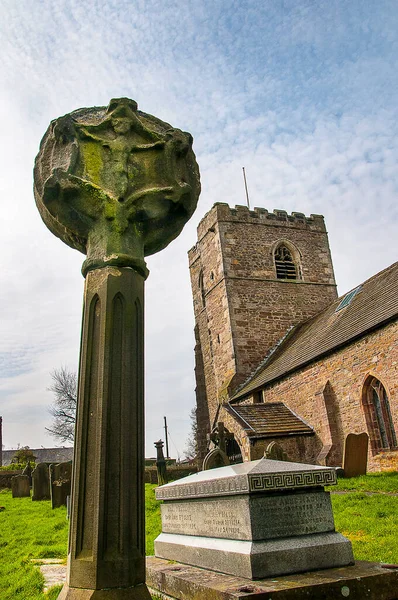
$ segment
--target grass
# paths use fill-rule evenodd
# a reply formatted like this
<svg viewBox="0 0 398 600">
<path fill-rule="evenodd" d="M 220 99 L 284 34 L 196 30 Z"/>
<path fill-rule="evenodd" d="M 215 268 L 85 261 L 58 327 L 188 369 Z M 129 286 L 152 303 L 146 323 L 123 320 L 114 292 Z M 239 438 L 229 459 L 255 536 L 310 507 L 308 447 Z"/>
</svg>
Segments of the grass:
<svg viewBox="0 0 398 600">
<path fill-rule="evenodd" d="M 30 562 L 32 558 L 60 558 L 66 560 L 67 550 L 68 524 L 65 507 L 52 510 L 50 501 L 32 502 L 30 498 L 23 498 L 13 499 L 9 490 L 2 490 L 0 494 L 0 506 L 4 506 L 5 510 L 0 512 L 0 600 L 55 600 L 61 588 L 58 586 L 51 589 L 47 594 L 43 593 L 43 578 L 41 572 Z M 145 484 L 147 529 L 146 548 L 147 554 L 153 554 L 154 550 L 153 545 L 154 540 L 160 532 L 160 516 L 159 503 L 155 498 L 154 491 L 155 485 Z"/>
<path fill-rule="evenodd" d="M 332 494 L 332 502 L 336 529 L 352 541 L 355 559 L 391 563 L 398 563 L 398 539 L 396 535 L 398 528 L 398 497 L 391 494 L 398 494 L 398 472 L 381 472 L 348 479 L 338 479 L 338 485 L 327 488 L 333 492 L 348 492 L 343 494 Z"/>
<path fill-rule="evenodd" d="M 145 484 L 146 524 L 146 553 L 148 556 L 154 554 L 154 539 L 160 534 L 161 530 L 160 502 L 155 499 L 155 493 L 154 491 L 157 486 L 153 484 Z"/>
<path fill-rule="evenodd" d="M 398 493 L 398 472 L 394 471 L 389 472 L 383 472 L 371 473 L 367 475 L 347 479 L 341 478 L 338 479 L 338 485 L 331 488 L 331 490 L 346 491 L 360 491 L 384 493 Z"/>
<path fill-rule="evenodd" d="M 66 559 L 68 522 L 65 508 L 52 510 L 49 501 L 33 502 L 28 498 L 12 499 L 10 491 L 0 491 L 0 505 L 6 507 L 0 514 L 0 580 L 1 600 L 55 600 L 61 588 L 58 586 L 51 589 L 47 594 L 43 594 L 43 578 L 38 568 L 29 561 L 33 558 L 59 558 Z M 332 494 L 332 501 L 336 525 L 336 529 L 352 541 L 356 560 L 368 560 L 377 562 L 398 563 L 398 538 L 395 533 L 398 529 L 398 496 L 392 496 L 391 493 L 398 493 L 398 473 L 377 473 L 347 480 L 339 479 L 338 486 L 329 489 L 349 492 L 344 494 Z M 145 484 L 146 502 L 146 549 L 148 556 L 154 553 L 153 542 L 161 530 L 160 508 L 154 494 L 155 485 Z"/>
<path fill-rule="evenodd" d="M 398 497 L 394 497 L 383 494 L 377 494 L 370 496 L 363 492 L 355 492 L 342 495 L 332 494 L 332 502 L 336 529 L 352 541 L 354 555 L 357 560 L 364 560 L 398 564 L 398 540 L 397 536 L 398 526 Z"/>
<path fill-rule="evenodd" d="M 23 498 L 13 499 L 10 491 L 0 491 L 0 505 L 5 507 L 4 511 L 0 512 L 0 578 L 1 600 L 49 600 L 53 596 L 43 594 L 43 578 L 38 568 L 29 563 L 31 558 L 45 558 L 66 557 L 68 526 L 65 508 L 51 509 L 50 501 L 32 502 L 30 498 Z"/>
</svg>

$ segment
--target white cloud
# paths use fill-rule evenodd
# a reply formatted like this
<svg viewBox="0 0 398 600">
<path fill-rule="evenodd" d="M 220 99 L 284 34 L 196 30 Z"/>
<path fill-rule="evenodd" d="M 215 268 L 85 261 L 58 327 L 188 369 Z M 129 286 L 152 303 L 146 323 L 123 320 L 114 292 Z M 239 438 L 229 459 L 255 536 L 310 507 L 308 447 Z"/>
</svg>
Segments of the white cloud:
<svg viewBox="0 0 398 600">
<path fill-rule="evenodd" d="M 147 454 L 153 455 L 153 442 L 162 436 L 163 414 L 168 417 L 170 429 L 181 454 L 189 427 L 189 411 L 194 402 L 193 349 L 193 316 L 186 251 L 196 242 L 195 225 L 215 201 L 245 204 L 241 166 L 245 165 L 252 205 L 325 214 L 340 292 L 345 291 L 397 259 L 397 131 L 397 12 L 391 3 L 370 1 L 363 5 L 336 2 L 258 3 L 236 1 L 202 2 L 112 0 L 100 1 L 3 0 L 0 7 L 0 34 L 2 38 L 2 62 L 0 66 L 2 141 L 0 148 L 0 190 L 2 201 L 0 272 L 0 412 L 4 419 L 4 442 L 12 447 L 18 443 L 36 446 L 52 443 L 44 434 L 47 416 L 49 372 L 62 364 L 77 365 L 83 283 L 80 268 L 83 256 L 67 247 L 46 230 L 33 203 L 32 169 L 39 142 L 51 119 L 82 106 L 107 104 L 110 98 L 126 95 L 137 100 L 140 108 L 192 133 L 204 187 L 197 212 L 180 236 L 165 251 L 147 260 L 151 272 L 146 288 L 147 412 Z"/>
</svg>

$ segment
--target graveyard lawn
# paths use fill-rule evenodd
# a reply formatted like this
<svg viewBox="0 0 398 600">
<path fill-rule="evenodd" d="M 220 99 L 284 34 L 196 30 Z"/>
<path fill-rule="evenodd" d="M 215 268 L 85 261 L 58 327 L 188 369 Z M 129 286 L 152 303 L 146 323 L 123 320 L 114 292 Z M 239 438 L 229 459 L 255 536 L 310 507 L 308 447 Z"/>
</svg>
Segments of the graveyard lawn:
<svg viewBox="0 0 398 600">
<path fill-rule="evenodd" d="M 338 485 L 328 488 L 332 493 L 332 502 L 336 529 L 352 541 L 354 555 L 357 560 L 364 560 L 398 564 L 398 539 L 396 535 L 398 528 L 398 471 L 373 473 L 363 476 L 346 479 L 338 478 Z"/>
<path fill-rule="evenodd" d="M 60 558 L 66 561 L 68 529 L 68 522 L 66 518 L 66 508 L 62 507 L 52 510 L 50 501 L 32 502 L 31 498 L 17 498 L 13 499 L 9 490 L 0 490 L 0 506 L 5 508 L 0 513 L 0 600 L 56 600 L 61 587 L 52 588 L 47 594 L 43 593 L 43 578 L 38 568 L 31 563 L 31 559 L 50 558 Z M 146 484 L 147 554 L 153 554 L 153 541 L 160 531 L 160 515 L 159 502 L 155 501 L 154 493 L 155 485 Z"/>
<path fill-rule="evenodd" d="M 33 502 L 28 498 L 11 499 L 11 491 L 0 491 L 0 506 L 4 506 L 6 510 L 0 512 L 0 578 L 1 600 L 55 600 L 61 588 L 53 588 L 47 595 L 43 594 L 43 579 L 38 569 L 29 561 L 33 558 L 61 558 L 66 560 L 68 523 L 65 517 L 65 508 L 51 509 L 50 501 Z M 398 563 L 398 539 L 393 535 L 398 529 L 398 497 L 391 494 L 398 494 L 398 473 L 381 473 L 348 480 L 340 479 L 338 486 L 329 489 L 343 492 L 331 494 L 336 525 L 336 529 L 351 539 L 353 543 L 354 554 L 357 559 L 391 563 Z M 147 555 L 153 554 L 153 541 L 160 532 L 161 526 L 159 504 L 154 497 L 155 485 L 146 484 L 146 511 Z"/>
<path fill-rule="evenodd" d="M 332 491 L 357 491 L 398 494 L 398 471 L 389 471 L 387 472 L 376 472 L 357 477 L 347 478 L 338 478 L 338 485 L 328 488 Z"/>
</svg>

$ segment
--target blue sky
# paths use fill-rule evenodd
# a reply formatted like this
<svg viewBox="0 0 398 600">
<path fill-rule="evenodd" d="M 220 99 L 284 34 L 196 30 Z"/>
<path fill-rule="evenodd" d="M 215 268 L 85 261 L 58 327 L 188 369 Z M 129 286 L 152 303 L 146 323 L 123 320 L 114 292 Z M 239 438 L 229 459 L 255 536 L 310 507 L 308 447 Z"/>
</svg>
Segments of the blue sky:
<svg viewBox="0 0 398 600">
<path fill-rule="evenodd" d="M 147 455 L 153 455 L 153 442 L 162 436 L 163 414 L 168 416 L 174 454 L 182 455 L 189 426 L 189 412 L 194 403 L 193 346 L 193 316 L 186 251 L 196 242 L 196 224 L 216 200 L 232 205 L 245 203 L 241 168 L 245 165 L 252 205 L 325 215 L 340 294 L 397 260 L 398 130 L 398 6 L 396 1 L 346 0 L 178 1 L 91 0 L 84 3 L 74 0 L 2 0 L 0 7 L 1 62 L 0 67 L 0 106 L 2 117 L 2 142 L 0 150 L 0 188 L 2 199 L 0 270 L 0 410 L 4 424 L 3 441 L 7 447 L 53 445 L 43 428 L 49 424 L 50 371 L 63 365 L 75 369 L 78 357 L 83 281 L 79 270 L 84 257 L 66 246 L 48 232 L 37 213 L 32 192 L 32 166 L 41 138 L 52 119 L 83 106 L 106 105 L 111 97 L 129 96 L 138 102 L 139 108 L 192 133 L 202 180 L 202 193 L 197 211 L 181 235 L 165 251 L 147 260 L 151 271 L 146 288 L 147 426 Z"/>
</svg>

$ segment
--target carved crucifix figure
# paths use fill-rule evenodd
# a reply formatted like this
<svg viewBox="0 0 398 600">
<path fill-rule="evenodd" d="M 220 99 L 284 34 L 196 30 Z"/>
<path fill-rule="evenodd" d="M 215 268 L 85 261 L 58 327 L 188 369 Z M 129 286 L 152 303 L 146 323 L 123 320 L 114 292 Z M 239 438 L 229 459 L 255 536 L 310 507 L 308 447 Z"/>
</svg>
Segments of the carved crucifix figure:
<svg viewBox="0 0 398 600">
<path fill-rule="evenodd" d="M 85 286 L 74 463 L 67 581 L 59 598 L 63 600 L 123 600 L 150 597 L 145 582 L 144 476 L 144 394 L 143 331 L 144 281 L 148 274 L 144 257 L 162 249 L 177 236 L 195 209 L 200 191 L 199 173 L 192 147 L 192 136 L 138 110 L 135 101 L 124 98 L 110 101 L 109 106 L 78 110 L 52 122 L 42 141 L 34 171 L 36 204 L 47 227 L 65 243 L 88 255 L 82 266 Z"/>
</svg>

